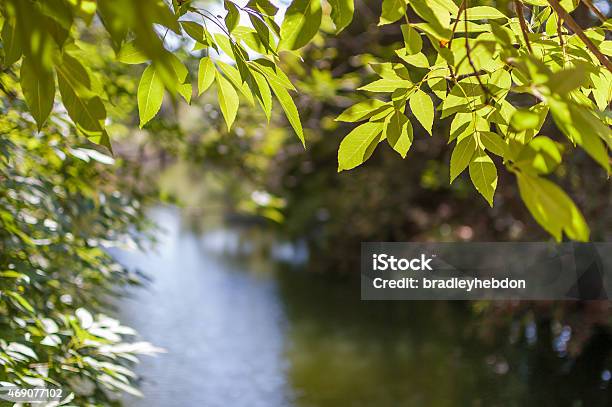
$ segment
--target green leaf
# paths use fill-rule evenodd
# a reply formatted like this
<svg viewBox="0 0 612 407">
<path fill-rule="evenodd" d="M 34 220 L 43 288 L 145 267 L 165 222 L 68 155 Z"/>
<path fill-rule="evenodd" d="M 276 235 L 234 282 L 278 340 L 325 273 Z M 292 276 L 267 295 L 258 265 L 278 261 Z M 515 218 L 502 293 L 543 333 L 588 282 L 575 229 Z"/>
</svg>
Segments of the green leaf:
<svg viewBox="0 0 612 407">
<path fill-rule="evenodd" d="M 272 81 L 285 88 L 291 90 L 296 90 L 291 82 L 281 69 L 272 62 L 266 59 L 258 59 L 252 62 L 252 66 L 266 76 L 268 81 Z"/>
<path fill-rule="evenodd" d="M 532 111 L 524 109 L 520 109 L 515 111 L 511 118 L 510 123 L 511 127 L 516 131 L 521 131 L 529 129 L 534 129 L 539 125 L 540 119 L 540 115 Z"/>
<path fill-rule="evenodd" d="M 452 34 L 450 27 L 450 16 L 452 12 L 451 10 L 456 10 L 457 6 L 452 2 L 445 4 L 439 4 L 435 1 L 429 0 L 410 0 L 411 8 L 427 23 L 418 23 L 413 25 L 414 27 L 424 31 L 438 40 L 449 40 Z"/>
<path fill-rule="evenodd" d="M 398 20 L 403 17 L 406 11 L 406 0 L 382 0 L 382 9 L 380 19 L 378 24 L 379 26 L 392 23 Z"/>
<path fill-rule="evenodd" d="M 263 50 L 269 51 L 273 54 L 275 54 L 274 48 L 275 44 L 270 33 L 270 31 L 264 22 L 260 17 L 249 14 L 249 18 L 252 24 L 256 31 L 256 36 L 254 41 L 249 45 L 248 36 L 244 39 L 246 44 L 255 50 L 263 46 Z"/>
<path fill-rule="evenodd" d="M 193 92 L 193 88 L 191 83 L 183 83 L 185 84 L 180 84 L 178 87 L 178 91 L 179 93 L 183 98 L 187 104 L 190 104 Z"/>
<path fill-rule="evenodd" d="M 508 152 L 508 146 L 501 136 L 496 133 L 488 131 L 483 131 L 478 133 L 481 142 L 484 147 L 487 150 L 501 157 L 507 157 L 509 153 Z"/>
<path fill-rule="evenodd" d="M 221 61 L 217 61 L 217 65 L 221 70 L 227 79 L 232 83 L 235 88 L 241 92 L 247 101 L 250 105 L 254 105 L 254 99 L 252 94 L 247 84 L 242 82 L 241 77 L 239 72 L 236 68 Z"/>
<path fill-rule="evenodd" d="M 229 131 L 235 120 L 239 105 L 239 97 L 231 83 L 222 75 L 217 71 L 215 71 L 217 85 L 219 105 Z"/>
<path fill-rule="evenodd" d="M 22 54 L 22 47 L 19 35 L 17 31 L 16 24 L 9 23 L 9 21 L 5 20 L 1 31 L 2 37 L 2 42 L 4 54 L 4 65 L 8 67 L 9 66 L 18 61 Z"/>
<path fill-rule="evenodd" d="M 24 297 L 17 293 L 12 291 L 6 291 L 6 295 L 14 299 L 13 300 L 19 305 L 26 310 L 31 313 L 35 312 L 33 307 L 31 305 Z"/>
<path fill-rule="evenodd" d="M 328 0 L 332 8 L 331 15 L 332 20 L 336 28 L 336 33 L 340 32 L 350 24 L 353 18 L 354 12 L 354 0 Z"/>
<path fill-rule="evenodd" d="M 507 19 L 509 18 L 497 9 L 489 6 L 477 6 L 466 9 L 466 18 L 469 20 L 495 19 Z"/>
<path fill-rule="evenodd" d="M 417 89 L 415 93 L 410 97 L 409 102 L 410 107 L 413 113 L 417 119 L 429 134 L 432 135 L 432 129 L 434 117 L 434 108 L 433 103 L 429 95 L 419 89 Z"/>
<path fill-rule="evenodd" d="M 585 107 L 568 101 L 553 97 L 547 100 L 555 123 L 564 134 L 573 142 L 579 145 L 597 162 L 610 174 L 609 155 L 604 142 L 612 137 L 610 128 Z"/>
<path fill-rule="evenodd" d="M 224 7 L 227 11 L 227 15 L 225 17 L 225 24 L 227 28 L 230 33 L 235 29 L 238 24 L 240 19 L 240 15 L 238 10 L 236 6 L 232 1 L 224 0 Z"/>
<path fill-rule="evenodd" d="M 25 57 L 22 62 L 20 74 L 20 81 L 22 90 L 29 109 L 37 124 L 39 132 L 48 117 L 53 107 L 55 95 L 55 81 L 53 72 L 44 70 L 37 72 L 30 62 L 30 57 Z"/>
<path fill-rule="evenodd" d="M 373 92 L 393 92 L 397 89 L 408 89 L 413 87 L 415 85 L 413 83 L 407 80 L 380 79 L 363 86 L 357 89 L 362 90 Z"/>
<path fill-rule="evenodd" d="M 269 0 L 251 0 L 247 3 L 247 7 L 260 12 L 265 15 L 270 16 L 274 16 L 278 10 L 278 8 L 272 4 Z"/>
<path fill-rule="evenodd" d="M 367 122 L 353 129 L 342 141 L 339 147 L 338 154 L 338 172 L 351 169 L 360 165 L 370 157 L 379 141 L 383 127 L 383 123 L 377 122 Z"/>
<path fill-rule="evenodd" d="M 299 114 L 294 102 L 286 88 L 277 80 L 275 78 L 269 75 L 266 77 L 271 88 L 284 111 L 288 120 L 304 146 L 305 146 L 305 140 Z"/>
<path fill-rule="evenodd" d="M 271 117 L 272 103 L 272 97 L 270 87 L 263 74 L 258 71 L 254 70 L 252 71 L 253 76 L 258 89 L 256 96 L 261 105 L 264 112 L 269 123 Z"/>
<path fill-rule="evenodd" d="M 553 140 L 545 136 L 538 136 L 531 140 L 520 152 L 514 164 L 519 167 L 524 171 L 537 174 L 547 174 L 552 172 L 561 162 L 562 158 L 560 148 Z"/>
<path fill-rule="evenodd" d="M 429 62 L 426 56 L 421 52 L 411 55 L 407 54 L 407 50 L 405 48 L 400 50 L 396 50 L 396 54 L 405 62 L 409 64 L 418 68 L 429 68 Z"/>
<path fill-rule="evenodd" d="M 469 165 L 469 172 L 471 180 L 478 191 L 487 201 L 492 208 L 493 205 L 493 198 L 496 188 L 498 179 L 496 166 L 486 152 L 479 148 L 474 155 Z"/>
<path fill-rule="evenodd" d="M 451 155 L 450 166 L 450 182 L 452 183 L 457 176 L 467 168 L 477 147 L 475 137 L 469 136 L 458 141 Z"/>
<path fill-rule="evenodd" d="M 134 41 L 131 41 L 124 44 L 121 48 L 117 55 L 117 60 L 123 63 L 130 64 L 141 64 L 147 62 L 149 59 L 145 54 L 136 47 Z"/>
<path fill-rule="evenodd" d="M 198 95 L 200 95 L 209 88 L 214 81 L 215 77 L 216 68 L 212 60 L 208 57 L 203 57 L 200 61 L 199 65 L 198 74 Z"/>
<path fill-rule="evenodd" d="M 138 106 L 140 119 L 140 126 L 141 128 L 157 114 L 161 107 L 163 99 L 164 89 L 163 83 L 159 75 L 153 65 L 149 65 L 144 71 L 140 80 L 137 93 Z"/>
<path fill-rule="evenodd" d="M 106 119 L 106 110 L 100 97 L 95 94 L 92 90 L 92 83 L 88 72 L 80 62 L 67 53 L 63 53 L 61 62 L 56 65 L 58 81 L 58 86 L 64 107 L 78 130 L 93 141 L 105 146 L 112 152 L 112 149 L 108 135 L 104 127 L 104 123 Z"/>
<path fill-rule="evenodd" d="M 369 117 L 378 112 L 381 108 L 389 105 L 377 99 L 370 99 L 365 101 L 357 103 L 352 106 L 348 108 L 338 116 L 335 120 L 345 122 L 356 122 L 368 119 Z"/>
<path fill-rule="evenodd" d="M 386 137 L 389 144 L 393 149 L 399 153 L 402 158 L 405 158 L 408 151 L 412 145 L 413 137 L 413 128 L 407 117 L 399 110 L 395 110 L 394 114 L 388 116 L 384 123 L 383 135 Z"/>
<path fill-rule="evenodd" d="M 404 40 L 406 52 L 407 55 L 417 54 L 417 53 L 421 52 L 423 43 L 422 39 L 419 33 L 413 28 L 407 24 L 402 24 L 401 28 Z"/>
<path fill-rule="evenodd" d="M 562 240 L 563 231 L 570 239 L 582 241 L 588 241 L 590 232 L 588 227 L 581 213 L 569 196 L 555 184 L 543 178 L 529 175 L 524 173 L 517 173 L 520 196 L 536 221 L 549 233 L 558 241 Z"/>
<path fill-rule="evenodd" d="M 180 24 L 187 34 L 190 37 L 194 40 L 202 44 L 208 45 L 208 39 L 206 33 L 206 29 L 201 25 L 195 22 L 191 21 L 180 21 Z"/>
<path fill-rule="evenodd" d="M 577 65 L 577 67 L 558 71 L 552 74 L 546 83 L 551 92 L 563 95 L 569 93 L 569 92 L 582 86 L 587 82 L 588 78 L 583 65 Z"/>
<path fill-rule="evenodd" d="M 281 28 L 281 38 L 280 47 L 284 49 L 294 50 L 305 46 L 317 33 L 321 24 L 322 16 L 321 2 L 318 0 L 293 0 L 286 12 Z"/>
</svg>

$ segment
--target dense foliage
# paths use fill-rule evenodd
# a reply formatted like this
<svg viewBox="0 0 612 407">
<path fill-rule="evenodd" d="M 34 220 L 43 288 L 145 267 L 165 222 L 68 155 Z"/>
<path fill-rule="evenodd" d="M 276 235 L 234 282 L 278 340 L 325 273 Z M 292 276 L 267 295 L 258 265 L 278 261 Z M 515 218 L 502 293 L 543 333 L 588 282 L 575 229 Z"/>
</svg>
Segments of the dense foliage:
<svg viewBox="0 0 612 407">
<path fill-rule="evenodd" d="M 557 183 L 587 195 L 587 183 L 563 182 L 561 175 L 573 172 L 585 153 L 594 164 L 590 183 L 608 190 L 605 178 L 610 172 L 609 150 L 611 143 L 609 105 L 612 94 L 610 23 L 589 0 L 460 1 L 450 0 L 385 0 L 364 6 L 349 0 L 293 0 L 285 11 L 266 0 L 223 1 L 221 5 L 187 0 L 1 0 L 0 6 L 2 73 L 0 77 L 1 104 L 0 217 L 0 382 L 25 383 L 40 380 L 70 386 L 82 404 L 109 403 L 104 389 L 133 391 L 131 373 L 125 367 L 135 352 L 152 350 L 122 342 L 131 330 L 102 315 L 105 293 L 132 279 L 102 248 L 136 236 L 130 227 L 143 225 L 140 189 L 105 164 L 133 147 L 120 141 L 118 123 L 137 125 L 154 134 L 153 141 L 167 150 L 180 150 L 197 161 L 232 163 L 237 169 L 238 181 L 285 192 L 278 184 L 291 184 L 286 214 L 300 231 L 312 223 L 312 213 L 321 220 L 356 212 L 351 228 L 359 238 L 410 238 L 423 229 L 405 225 L 422 221 L 419 207 L 439 199 L 439 218 L 446 223 L 458 206 L 473 207 L 466 185 L 469 181 L 491 206 L 511 200 L 515 185 L 529 213 L 555 239 L 587 240 L 592 236 L 581 210 Z M 203 125 L 193 130 L 182 148 L 175 139 L 185 130 L 164 121 L 170 106 L 179 113 L 180 100 L 204 106 L 198 112 Z M 284 200 L 258 190 L 248 210 L 277 221 L 282 220 Z M 263 128 L 265 121 L 278 123 L 281 110 L 300 141 L 282 148 L 283 130 L 278 127 Z M 570 13 L 586 9 L 601 19 L 596 25 L 582 27 Z M 367 161 L 377 170 L 368 176 L 368 167 L 335 176 L 339 183 L 330 186 L 328 172 L 352 170 Z M 330 233 L 340 254 L 346 225 L 337 222 Z M 138 124 L 129 120 L 134 105 L 140 114 Z M 507 223 L 502 212 L 490 212 L 500 223 Z M 367 29 L 372 18 L 380 25 L 375 31 Z M 347 47 L 341 35 L 359 45 Z M 260 105 L 260 117 L 247 108 Z M 514 178 L 501 182 L 502 170 Z M 339 144 L 333 136 L 348 133 Z M 374 216 L 379 208 L 386 209 L 383 217 Z M 595 202 L 585 214 L 595 215 Z M 213 98 L 221 116 L 209 104 Z M 419 185 L 406 193 L 406 184 Z M 448 193 L 449 177 L 455 193 Z M 273 109 L 273 96 L 281 109 Z"/>
<path fill-rule="evenodd" d="M 545 177 L 561 163 L 563 146 L 539 131 L 549 115 L 571 144 L 582 148 L 609 173 L 610 128 L 605 110 L 611 100 L 609 42 L 605 39 L 609 24 L 605 19 L 601 25 L 582 30 L 569 13 L 577 7 L 579 1 L 535 0 L 513 2 L 511 7 L 473 6 L 467 1 L 438 0 L 434 2 L 384 0 L 378 25 L 401 24 L 404 42 L 391 60 L 369 64 L 380 78 L 359 89 L 386 97 L 365 99 L 341 114 L 336 120 L 354 122 L 365 121 L 346 136 L 338 149 L 338 171 L 351 169 L 365 162 L 384 139 L 404 158 L 413 143 L 413 126 L 417 123 L 431 133 L 434 120 L 452 117 L 449 141 L 455 143 L 450 162 L 450 182 L 467 169 L 475 188 L 493 206 L 500 165 L 516 176 L 521 196 L 533 217 L 556 239 L 588 240 L 590 231 L 579 209 L 564 191 Z M 171 7 L 162 1 L 92 1 L 73 2 L 61 1 L 5 1 L 3 7 L 4 64 L 8 67 L 21 60 L 20 80 L 25 98 L 40 130 L 53 107 L 57 83 L 64 107 L 78 131 L 111 149 L 105 124 L 108 99 L 101 86 L 99 75 L 88 66 L 82 45 L 82 23 L 91 24 L 96 14 L 106 29 L 119 61 L 129 64 L 146 64 L 137 92 L 141 127 L 159 112 L 165 93 L 190 101 L 194 91 L 188 67 L 165 44 L 170 36 L 189 38 L 193 45 L 190 56 L 201 55 L 197 72 L 197 95 L 216 83 L 219 106 L 229 129 L 234 124 L 239 104 L 239 94 L 251 105 L 256 99 L 269 119 L 274 93 L 300 140 L 305 141 L 297 108 L 288 91 L 296 89 L 280 68 L 281 51 L 292 53 L 308 44 L 318 33 L 327 11 L 338 33 L 352 22 L 354 8 L 353 1 L 292 1 L 279 26 L 274 18 L 279 9 L 266 0 L 253 0 L 242 6 L 227 0 L 223 4 L 227 14 L 223 18 L 195 2 L 174 0 Z M 584 3 L 602 16 L 590 2 Z"/>
<path fill-rule="evenodd" d="M 142 201 L 129 181 L 119 181 L 110 170 L 113 158 L 85 146 L 66 132 L 65 122 L 59 116 L 52 115 L 44 133 L 38 133 L 17 104 L 2 106 L 2 127 L 7 130 L 0 140 L 0 179 L 3 185 L 0 195 L 0 362 L 0 382 L 23 386 L 58 386 L 65 390 L 66 403 L 72 400 L 82 405 L 108 399 L 110 393 L 120 391 L 138 392 L 132 386 L 134 376 L 128 368 L 135 360 L 135 354 L 155 352 L 155 348 L 146 343 L 127 342 L 136 333 L 104 314 L 119 285 L 137 282 L 135 276 L 116 263 L 106 251 L 108 247 L 138 244 L 141 238 L 140 230 L 147 224 L 141 210 Z"/>
</svg>

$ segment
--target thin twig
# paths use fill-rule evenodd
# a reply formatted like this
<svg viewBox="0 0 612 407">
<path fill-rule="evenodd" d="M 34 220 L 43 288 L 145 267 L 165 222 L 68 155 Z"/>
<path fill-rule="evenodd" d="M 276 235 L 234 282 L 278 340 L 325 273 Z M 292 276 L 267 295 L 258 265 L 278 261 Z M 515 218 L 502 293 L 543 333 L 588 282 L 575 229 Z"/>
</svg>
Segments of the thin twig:
<svg viewBox="0 0 612 407">
<path fill-rule="evenodd" d="M 491 95 L 487 87 L 485 87 L 481 80 L 480 75 L 478 75 L 479 70 L 476 67 L 471 57 L 471 48 L 469 42 L 469 35 L 468 26 L 467 13 L 464 13 L 465 34 L 465 40 L 466 56 L 470 65 L 471 66 L 476 78 L 479 85 L 483 91 L 485 96 L 488 100 Z"/>
<path fill-rule="evenodd" d="M 563 32 L 562 27 L 563 21 L 559 16 L 557 19 L 557 31 L 560 43 L 560 45 L 562 48 L 563 55 L 564 67 L 567 60 L 566 50 L 565 43 L 563 36 Z"/>
<path fill-rule="evenodd" d="M 605 15 L 593 4 L 591 0 L 582 0 L 582 1 L 602 23 L 605 23 L 607 19 Z"/>
<path fill-rule="evenodd" d="M 602 65 L 606 67 L 612 73 L 612 63 L 591 41 L 586 35 L 583 30 L 572 17 L 560 4 L 557 0 L 548 0 L 548 2 L 556 12 L 559 18 L 563 19 L 565 24 L 578 36 L 587 47 L 596 57 Z"/>
<path fill-rule="evenodd" d="M 523 11 L 523 7 L 522 3 L 518 0 L 514 0 L 514 4 L 515 8 L 519 21 L 521 30 L 529 53 L 533 53 L 533 52 L 528 35 L 528 28 L 525 19 Z"/>
<path fill-rule="evenodd" d="M 459 22 L 462 15 L 462 13 L 465 9 L 466 5 L 466 0 L 463 0 L 459 7 L 457 14 L 457 16 L 452 28 L 452 32 L 451 37 L 447 45 L 450 50 L 452 43 L 452 42 Z"/>
<path fill-rule="evenodd" d="M 454 38 L 458 24 L 460 20 L 462 13 L 465 9 L 466 4 L 466 0 L 463 0 L 459 7 L 457 14 L 457 16 L 452 28 L 451 35 L 451 36 L 447 45 L 448 49 L 451 50 L 452 42 Z M 457 79 L 453 68 L 449 63 L 448 65 L 449 71 L 453 82 L 457 83 Z"/>
</svg>

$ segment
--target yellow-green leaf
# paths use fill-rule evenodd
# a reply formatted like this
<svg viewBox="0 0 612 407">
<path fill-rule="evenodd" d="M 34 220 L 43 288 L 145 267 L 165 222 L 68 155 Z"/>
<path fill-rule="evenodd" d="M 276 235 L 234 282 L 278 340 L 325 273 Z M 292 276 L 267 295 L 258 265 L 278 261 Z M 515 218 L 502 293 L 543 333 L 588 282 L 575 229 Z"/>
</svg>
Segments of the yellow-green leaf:
<svg viewBox="0 0 612 407">
<path fill-rule="evenodd" d="M 404 88 L 405 89 L 411 88 L 414 86 L 413 83 L 407 80 L 380 79 L 357 89 L 362 90 L 373 92 L 392 92 L 398 89 Z"/>
<path fill-rule="evenodd" d="M 259 102 L 265 114 L 268 121 L 270 121 L 271 116 L 272 102 L 272 97 L 270 87 L 267 82 L 264 76 L 259 71 L 253 70 L 252 72 L 258 91 L 255 95 Z"/>
<path fill-rule="evenodd" d="M 571 239 L 582 241 L 588 241 L 590 232 L 588 227 L 580 211 L 571 199 L 563 190 L 553 183 L 544 178 L 530 175 L 523 173 L 517 173 L 520 196 L 536 221 L 549 233 L 558 241 L 562 240 L 563 231 Z"/>
<path fill-rule="evenodd" d="M 360 102 L 348 108 L 339 115 L 335 120 L 345 122 L 356 122 L 368 119 L 370 117 L 374 114 L 378 112 L 381 108 L 389 105 L 377 99 L 371 99 L 364 101 Z"/>
<path fill-rule="evenodd" d="M 380 19 L 378 25 L 383 25 L 392 23 L 398 20 L 403 17 L 406 11 L 406 0 L 382 0 L 382 7 Z"/>
<path fill-rule="evenodd" d="M 387 140 L 387 141 L 392 148 L 399 153 L 402 158 L 405 158 L 407 153 L 411 146 L 413 141 L 413 128 L 407 117 L 401 112 L 401 111 L 397 110 L 385 120 L 384 125 L 383 133 Z"/>
<path fill-rule="evenodd" d="M 137 93 L 138 106 L 140 119 L 140 126 L 141 128 L 157 114 L 161 107 L 163 99 L 164 89 L 163 83 L 159 75 L 153 65 L 149 65 L 144 71 L 140 80 Z"/>
<path fill-rule="evenodd" d="M 215 72 L 216 78 L 219 104 L 226 123 L 229 130 L 235 120 L 239 105 L 239 100 L 238 95 L 230 82 L 222 75 L 217 71 Z"/>
<path fill-rule="evenodd" d="M 294 50 L 302 47 L 308 43 L 317 33 L 321 23 L 322 15 L 321 2 L 318 0 L 294 0 L 287 9 L 285 15 L 281 28 L 281 37 L 280 48 Z"/>
<path fill-rule="evenodd" d="M 370 157 L 379 141 L 383 127 L 383 123 L 379 122 L 368 122 L 359 126 L 350 132 L 342 141 L 339 147 L 338 154 L 338 172 L 351 169 L 360 165 Z"/>
<path fill-rule="evenodd" d="M 423 42 L 419 32 L 418 32 L 408 24 L 402 24 L 401 27 L 405 45 L 406 53 L 408 55 L 419 53 L 422 49 Z"/>
<path fill-rule="evenodd" d="M 469 164 L 469 172 L 471 180 L 478 191 L 487 201 L 492 208 L 493 205 L 493 198 L 496 188 L 498 179 L 496 166 L 484 150 L 478 148 L 471 161 Z"/>
<path fill-rule="evenodd" d="M 185 83 L 178 86 L 178 91 L 181 96 L 182 96 L 186 103 L 190 104 L 192 95 L 193 93 L 193 88 L 191 83 Z"/>
<path fill-rule="evenodd" d="M 269 76 L 267 76 L 268 82 L 271 88 L 284 111 L 288 120 L 301 141 L 304 146 L 305 142 L 302 126 L 297 108 L 287 89 L 281 85 L 278 81 L 273 79 Z"/>
<path fill-rule="evenodd" d="M 476 141 L 474 136 L 468 136 L 458 141 L 451 155 L 450 166 L 450 182 L 452 183 L 457 176 L 467 168 L 477 147 Z"/>
<path fill-rule="evenodd" d="M 424 92 L 419 89 L 410 97 L 409 104 L 411 109 L 416 118 L 430 135 L 432 135 L 432 129 L 434 117 L 434 108 L 433 103 L 430 97 Z"/>
<path fill-rule="evenodd" d="M 332 20 L 336 28 L 336 33 L 340 32 L 349 25 L 353 18 L 354 12 L 354 0 L 328 0 L 332 8 L 331 15 Z"/>
<path fill-rule="evenodd" d="M 488 6 L 477 6 L 466 9 L 466 18 L 469 20 L 494 19 L 507 19 L 508 17 L 506 16 L 496 8 Z"/>
<path fill-rule="evenodd" d="M 203 57 L 200 61 L 199 65 L 198 74 L 198 95 L 200 95 L 209 88 L 215 79 L 215 75 L 216 69 L 212 60 L 208 57 Z"/>
<path fill-rule="evenodd" d="M 482 131 L 478 133 L 480 140 L 485 149 L 501 157 L 506 157 L 508 154 L 508 146 L 504 140 L 496 133 L 488 131 Z"/>
<path fill-rule="evenodd" d="M 128 64 L 141 64 L 147 62 L 149 59 L 144 53 L 137 48 L 134 41 L 131 41 L 124 44 L 121 48 L 117 55 L 118 61 Z"/>
</svg>

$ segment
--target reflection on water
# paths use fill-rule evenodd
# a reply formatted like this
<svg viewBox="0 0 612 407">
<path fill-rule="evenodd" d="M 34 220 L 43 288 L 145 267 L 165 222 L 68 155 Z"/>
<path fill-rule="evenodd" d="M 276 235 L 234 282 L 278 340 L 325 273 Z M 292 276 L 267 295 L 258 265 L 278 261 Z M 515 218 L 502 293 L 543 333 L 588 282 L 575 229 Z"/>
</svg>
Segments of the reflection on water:
<svg viewBox="0 0 612 407">
<path fill-rule="evenodd" d="M 288 389 L 285 372 L 286 368 L 282 355 L 286 323 L 276 284 L 271 275 L 244 272 L 246 264 L 223 257 L 222 252 L 249 250 L 248 242 L 242 245 L 235 235 L 216 233 L 202 239 L 182 229 L 178 212 L 171 210 L 158 210 L 152 216 L 165 230 L 158 246 L 158 254 L 119 254 L 119 260 L 129 265 L 138 267 L 150 275 L 153 281 L 147 289 L 138 289 L 120 305 L 123 319 L 156 345 L 166 349 L 167 353 L 154 358 L 144 358 L 137 370 L 143 377 L 142 390 L 147 398 L 140 400 L 129 400 L 128 406 L 203 406 L 218 407 L 247 405 L 267 407 L 287 405 Z"/>
<path fill-rule="evenodd" d="M 122 317 L 146 338 L 169 352 L 156 358 L 145 358 L 137 370 L 142 376 L 145 399 L 129 399 L 127 406 L 294 406 L 299 407 L 428 406 L 612 406 L 610 375 L 612 338 L 603 329 L 593 335 L 578 358 L 567 358 L 567 344 L 572 334 L 568 327 L 551 329 L 551 320 L 539 319 L 528 322 L 500 318 L 494 321 L 477 317 L 466 302 L 360 302 L 358 281 L 279 268 L 268 258 L 304 259 L 304 248 L 276 243 L 261 235 L 219 229 L 202 234 L 183 223 L 177 210 L 161 209 L 153 213 L 155 219 L 165 230 L 157 254 L 118 253 L 120 260 L 149 274 L 154 279 L 148 288 L 135 290 L 121 305 Z"/>
</svg>

